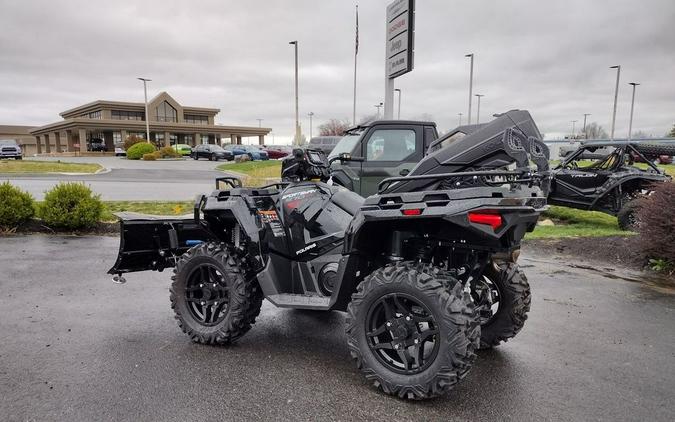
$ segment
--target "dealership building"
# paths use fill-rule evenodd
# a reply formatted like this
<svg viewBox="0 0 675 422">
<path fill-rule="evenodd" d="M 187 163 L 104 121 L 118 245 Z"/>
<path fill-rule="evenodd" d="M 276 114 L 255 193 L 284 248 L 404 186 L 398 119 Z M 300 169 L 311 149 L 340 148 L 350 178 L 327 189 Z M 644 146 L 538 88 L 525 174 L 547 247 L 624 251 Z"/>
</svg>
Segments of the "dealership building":
<svg viewBox="0 0 675 422">
<path fill-rule="evenodd" d="M 132 134 L 146 139 L 146 126 L 145 103 L 97 100 L 59 113 L 63 120 L 42 126 L 24 129 L 29 136 L 21 136 L 21 142 L 26 155 L 59 152 L 87 152 L 89 139 L 99 138 L 105 141 L 108 151 L 113 151 L 115 146 Z M 219 125 L 213 122 L 220 109 L 181 105 L 164 91 L 148 101 L 148 119 L 151 141 L 159 146 L 169 146 L 179 143 L 193 146 L 206 143 L 215 144 L 222 144 L 226 143 L 241 144 L 243 137 L 258 137 L 259 144 L 264 144 L 264 136 L 270 133 L 270 128 Z"/>
</svg>

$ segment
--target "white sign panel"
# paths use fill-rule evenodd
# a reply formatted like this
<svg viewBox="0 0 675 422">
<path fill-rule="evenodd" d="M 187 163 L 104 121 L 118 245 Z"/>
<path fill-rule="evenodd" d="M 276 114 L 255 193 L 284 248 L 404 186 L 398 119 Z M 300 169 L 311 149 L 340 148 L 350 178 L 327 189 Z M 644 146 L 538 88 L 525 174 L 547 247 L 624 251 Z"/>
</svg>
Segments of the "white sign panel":
<svg viewBox="0 0 675 422">
<path fill-rule="evenodd" d="M 414 0 L 397 0 L 387 6 L 386 45 L 387 77 L 391 79 L 413 70 L 413 40 L 414 18 Z"/>
</svg>

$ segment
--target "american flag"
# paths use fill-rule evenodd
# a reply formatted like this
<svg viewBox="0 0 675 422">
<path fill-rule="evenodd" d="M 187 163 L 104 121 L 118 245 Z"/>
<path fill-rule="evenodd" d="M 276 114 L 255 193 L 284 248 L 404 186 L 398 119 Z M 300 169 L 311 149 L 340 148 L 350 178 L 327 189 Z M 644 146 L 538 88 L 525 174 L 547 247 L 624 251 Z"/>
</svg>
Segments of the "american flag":
<svg viewBox="0 0 675 422">
<path fill-rule="evenodd" d="M 358 15 L 358 5 L 356 5 L 356 30 L 355 49 L 355 54 L 358 54 L 359 40 L 359 34 Z"/>
</svg>

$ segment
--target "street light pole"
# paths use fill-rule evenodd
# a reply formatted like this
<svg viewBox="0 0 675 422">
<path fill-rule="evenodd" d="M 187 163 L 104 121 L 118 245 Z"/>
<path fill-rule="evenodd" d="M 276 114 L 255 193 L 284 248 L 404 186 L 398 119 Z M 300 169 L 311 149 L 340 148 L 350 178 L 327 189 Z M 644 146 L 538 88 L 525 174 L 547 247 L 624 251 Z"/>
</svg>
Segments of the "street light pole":
<svg viewBox="0 0 675 422">
<path fill-rule="evenodd" d="M 610 69 L 617 69 L 616 78 L 616 82 L 614 98 L 613 112 L 612 121 L 611 127 L 610 140 L 614 140 L 615 125 L 617 106 L 618 93 L 621 67 L 620 65 L 610 66 Z"/>
<path fill-rule="evenodd" d="M 483 95 L 485 94 L 476 94 L 474 95 L 478 98 L 477 105 L 477 113 L 476 124 L 479 124 L 480 115 L 480 111 L 481 97 L 485 96 Z"/>
<path fill-rule="evenodd" d="M 146 143 L 150 143 L 149 121 L 148 109 L 147 90 L 147 82 L 151 81 L 151 79 L 143 78 L 140 77 L 136 79 L 143 81 L 144 90 L 145 110 L 146 133 Z"/>
<path fill-rule="evenodd" d="M 463 113 L 460 112 L 459 114 L 458 112 L 459 120 L 458 126 L 461 126 L 462 124 L 462 117 Z"/>
<path fill-rule="evenodd" d="M 295 136 L 294 145 L 300 145 L 300 138 L 299 113 L 298 88 L 298 41 L 296 40 L 289 42 L 290 45 L 294 45 L 295 61 Z"/>
<path fill-rule="evenodd" d="M 259 119 L 255 119 L 258 121 L 259 125 L 259 127 L 261 127 L 261 123 L 264 119 L 257 118 Z"/>
<path fill-rule="evenodd" d="M 635 98 L 636 86 L 641 84 L 638 83 L 632 82 L 628 84 L 633 86 L 632 87 L 632 97 L 631 104 L 630 119 L 629 123 L 628 140 L 632 140 L 632 130 L 633 118 L 634 106 Z"/>
<path fill-rule="evenodd" d="M 400 120 L 401 106 L 401 93 L 402 95 L 401 89 L 395 89 L 396 92 L 398 92 L 398 110 L 397 119 Z"/>
<path fill-rule="evenodd" d="M 309 124 L 310 129 L 309 131 L 310 137 L 310 141 L 312 138 L 312 120 L 314 113 L 312 112 L 308 113 L 308 114 L 310 121 L 310 126 Z"/>
<path fill-rule="evenodd" d="M 468 124 L 471 124 L 471 118 L 472 100 L 472 96 L 473 96 L 472 92 L 473 78 L 474 58 L 474 55 L 475 54 L 471 53 L 464 56 L 470 58 L 470 75 L 469 96 L 468 121 Z"/>
<path fill-rule="evenodd" d="M 592 114 L 588 113 L 584 113 L 584 120 L 583 127 L 584 139 L 587 139 L 588 137 L 588 133 L 587 135 L 586 128 L 587 116 L 589 116 Z"/>
<path fill-rule="evenodd" d="M 379 120 L 380 116 L 380 109 L 383 105 L 383 103 L 381 102 L 378 104 L 373 106 L 377 108 L 377 117 Z"/>
<path fill-rule="evenodd" d="M 572 125 L 572 138 L 574 138 L 575 132 L 575 125 L 577 121 L 578 120 L 573 120 L 571 121 Z"/>
</svg>

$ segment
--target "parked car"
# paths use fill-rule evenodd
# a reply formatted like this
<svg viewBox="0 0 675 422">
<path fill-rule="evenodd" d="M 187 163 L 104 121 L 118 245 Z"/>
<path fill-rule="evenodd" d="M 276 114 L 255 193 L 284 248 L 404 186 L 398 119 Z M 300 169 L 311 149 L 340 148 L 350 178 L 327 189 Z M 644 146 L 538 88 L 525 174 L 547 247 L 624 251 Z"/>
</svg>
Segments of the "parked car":
<svg viewBox="0 0 675 422">
<path fill-rule="evenodd" d="M 192 151 L 191 155 L 194 160 L 198 160 L 200 158 L 206 158 L 211 161 L 226 160 L 230 161 L 233 160 L 234 156 L 231 151 L 226 150 L 221 147 L 217 145 L 207 144 L 203 144 L 195 147 Z"/>
<path fill-rule="evenodd" d="M 270 159 L 279 159 L 283 158 L 287 156 L 292 152 L 292 148 L 288 146 L 262 146 L 262 148 L 268 155 Z"/>
<path fill-rule="evenodd" d="M 16 160 L 22 160 L 22 150 L 21 148 L 14 139 L 0 139 L 0 158 L 13 158 Z"/>
<path fill-rule="evenodd" d="M 100 138 L 91 138 L 88 142 L 88 146 L 89 146 L 88 150 L 92 152 L 107 152 L 108 150 L 107 146 L 104 140 Z"/>
<path fill-rule="evenodd" d="M 342 136 L 320 136 L 311 138 L 309 145 L 310 148 L 319 149 L 323 151 L 327 155 L 331 153 L 333 149 L 338 143 L 342 138 Z"/>
<path fill-rule="evenodd" d="M 124 148 L 124 144 L 120 142 L 114 144 L 114 150 L 115 156 L 126 156 L 126 152 Z"/>
<path fill-rule="evenodd" d="M 269 154 L 255 146 L 251 145 L 246 145 L 230 144 L 225 146 L 224 145 L 224 149 L 232 152 L 235 157 L 239 155 L 248 155 L 251 160 L 269 160 Z"/>
<path fill-rule="evenodd" d="M 185 156 L 190 156 L 192 153 L 192 148 L 190 145 L 184 144 L 175 144 L 173 147 L 180 155 Z"/>
</svg>

